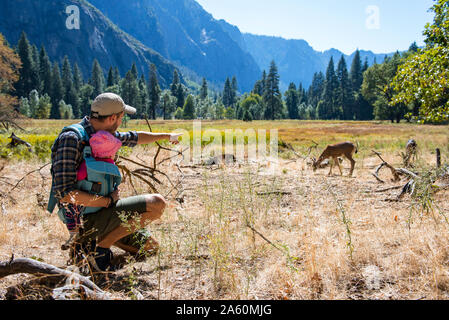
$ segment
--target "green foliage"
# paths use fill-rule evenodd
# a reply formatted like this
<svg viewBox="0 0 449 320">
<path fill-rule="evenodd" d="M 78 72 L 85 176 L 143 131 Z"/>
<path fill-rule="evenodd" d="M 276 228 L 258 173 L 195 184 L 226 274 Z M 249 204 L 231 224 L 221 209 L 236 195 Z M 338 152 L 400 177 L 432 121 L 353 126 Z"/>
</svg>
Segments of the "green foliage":
<svg viewBox="0 0 449 320">
<path fill-rule="evenodd" d="M 176 109 L 176 99 L 173 95 L 172 97 L 170 90 L 164 90 L 162 94 L 161 101 L 161 107 L 163 114 L 163 118 L 166 119 L 171 119 L 173 113 Z"/>
<path fill-rule="evenodd" d="M 134 74 L 130 69 L 126 74 L 124 79 L 121 80 L 121 85 L 120 83 L 121 91 L 121 96 L 126 104 L 130 105 L 131 106 L 136 106 L 137 104 L 139 93 L 139 86 L 138 81 Z M 141 110 L 137 110 L 141 112 L 143 111 Z"/>
<path fill-rule="evenodd" d="M 265 88 L 263 97 L 264 103 L 266 107 L 265 112 L 265 119 L 272 119 L 270 120 L 278 119 L 282 119 L 284 115 L 283 105 L 282 98 L 279 87 L 280 76 L 279 76 L 277 67 L 274 61 L 271 61 L 270 69 L 265 82 Z"/>
<path fill-rule="evenodd" d="M 73 117 L 73 110 L 71 105 L 64 102 L 64 100 L 61 100 L 59 103 L 59 108 L 60 118 L 63 119 L 72 119 Z"/>
<path fill-rule="evenodd" d="M 397 91 L 390 103 L 393 106 L 399 106 L 405 104 L 417 103 L 419 107 L 419 111 L 418 115 L 409 114 L 409 116 L 421 123 L 440 123 L 449 121 L 449 8 L 449 0 L 437 0 L 431 9 L 435 14 L 433 24 L 428 23 L 425 28 L 424 34 L 426 37 L 426 47 L 421 50 L 417 50 L 416 54 L 409 56 L 404 65 L 399 68 L 398 73 L 390 85 Z"/>
<path fill-rule="evenodd" d="M 178 107 L 175 113 L 174 114 L 175 119 L 179 119 L 177 120 L 183 119 L 183 113 L 184 115 L 183 109 Z"/>
<path fill-rule="evenodd" d="M 338 64 L 337 71 L 338 86 L 336 90 L 335 108 L 339 114 L 340 119 L 347 120 L 354 120 L 355 116 L 353 93 L 344 56 L 342 56 Z"/>
<path fill-rule="evenodd" d="M 56 137 L 57 136 L 37 135 L 29 135 L 21 136 L 24 140 L 30 143 L 32 147 L 30 152 L 27 146 L 23 145 L 19 145 L 15 147 L 8 147 L 8 143 L 10 142 L 9 135 L 0 135 L 0 158 L 11 160 L 25 160 L 27 161 L 36 159 L 42 161 L 46 161 L 50 158 L 51 154 L 51 146 Z"/>
<path fill-rule="evenodd" d="M 227 78 L 224 85 L 222 101 L 225 107 L 230 107 L 235 105 L 236 91 L 234 90 L 236 90 L 231 83 L 230 79 L 228 78 Z"/>
<path fill-rule="evenodd" d="M 225 118 L 228 119 L 234 119 L 235 117 L 235 112 L 234 108 L 230 107 L 229 107 L 225 109 Z"/>
<path fill-rule="evenodd" d="M 201 100 L 203 100 L 207 98 L 208 96 L 208 88 L 206 79 L 203 76 L 202 85 L 200 91 L 200 95 L 199 95 Z"/>
<path fill-rule="evenodd" d="M 245 110 L 243 114 L 243 121 L 248 122 L 252 121 L 253 120 L 252 117 L 251 112 L 250 114 L 249 110 Z"/>
<path fill-rule="evenodd" d="M 28 117 L 30 116 L 30 107 L 29 103 L 28 98 L 24 97 L 22 97 L 20 101 L 19 112 L 25 116 Z"/>
<path fill-rule="evenodd" d="M 291 119 L 298 119 L 299 115 L 298 113 L 298 109 L 299 99 L 298 92 L 294 83 L 290 83 L 289 88 L 285 93 L 286 104 L 288 112 L 288 117 Z"/>
<path fill-rule="evenodd" d="M 33 54 L 33 49 L 28 40 L 26 35 L 23 31 L 18 43 L 18 54 L 22 63 L 22 65 L 19 70 L 20 76 L 18 81 L 16 85 L 16 93 L 19 98 L 28 96 L 29 92 L 35 89 L 39 89 L 40 85 L 39 76 L 38 63 L 40 62 L 34 60 L 36 58 Z"/>
<path fill-rule="evenodd" d="M 320 101 L 317 106 L 317 114 L 320 119 L 325 119 L 327 120 L 332 119 L 339 119 L 341 115 L 341 111 L 336 104 L 336 97 L 338 86 L 338 79 L 335 70 L 333 58 L 331 57 L 327 68 L 326 75 L 326 79 L 324 83 L 324 87 L 322 96 Z"/>
<path fill-rule="evenodd" d="M 93 99 L 104 91 L 105 83 L 104 74 L 102 69 L 98 61 L 98 60 L 95 59 L 93 63 L 91 77 L 89 80 L 89 84 L 93 87 L 92 99 Z"/>
<path fill-rule="evenodd" d="M 396 53 L 393 57 L 385 59 L 384 63 L 380 64 L 376 64 L 367 69 L 365 73 L 361 91 L 363 98 L 373 105 L 375 119 L 380 120 L 389 120 L 398 122 L 403 118 L 407 111 L 407 107 L 404 103 L 396 108 L 393 108 L 389 105 L 395 93 L 395 89 L 390 84 L 396 75 L 398 69 L 403 62 L 403 59 L 399 53 Z"/>
<path fill-rule="evenodd" d="M 190 120 L 195 119 L 195 106 L 194 99 L 192 95 L 188 95 L 188 96 L 185 102 L 183 110 L 183 119 Z"/>
<path fill-rule="evenodd" d="M 160 98 L 161 90 L 158 83 L 156 66 L 153 64 L 151 64 L 150 69 L 149 82 L 148 86 L 149 104 L 149 112 L 152 119 L 156 119 L 156 108 L 160 102 Z"/>
<path fill-rule="evenodd" d="M 60 100 L 62 100 L 64 96 L 64 88 L 62 80 L 58 63 L 55 62 L 53 66 L 52 73 L 52 78 L 51 91 L 49 94 L 52 106 L 51 105 L 51 109 L 50 118 L 55 119 L 60 119 L 59 109 L 58 105 Z"/>
<path fill-rule="evenodd" d="M 48 94 L 43 95 L 45 96 L 40 97 L 39 102 L 39 103 L 36 110 L 35 111 L 35 117 L 38 119 L 47 119 L 50 117 L 50 113 L 52 106 L 51 100 Z"/>
</svg>

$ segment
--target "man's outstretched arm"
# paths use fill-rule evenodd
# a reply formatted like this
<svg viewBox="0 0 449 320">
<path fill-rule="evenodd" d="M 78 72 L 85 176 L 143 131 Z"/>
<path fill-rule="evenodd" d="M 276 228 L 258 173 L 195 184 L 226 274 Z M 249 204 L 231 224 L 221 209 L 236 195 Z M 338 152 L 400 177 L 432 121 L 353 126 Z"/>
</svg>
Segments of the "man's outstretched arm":
<svg viewBox="0 0 449 320">
<path fill-rule="evenodd" d="M 137 145 L 138 144 L 148 144 L 161 140 L 168 140 L 173 143 L 175 144 L 179 143 L 178 138 L 181 134 L 165 133 L 156 133 L 139 131 L 138 133 L 137 131 L 138 137 Z"/>
</svg>

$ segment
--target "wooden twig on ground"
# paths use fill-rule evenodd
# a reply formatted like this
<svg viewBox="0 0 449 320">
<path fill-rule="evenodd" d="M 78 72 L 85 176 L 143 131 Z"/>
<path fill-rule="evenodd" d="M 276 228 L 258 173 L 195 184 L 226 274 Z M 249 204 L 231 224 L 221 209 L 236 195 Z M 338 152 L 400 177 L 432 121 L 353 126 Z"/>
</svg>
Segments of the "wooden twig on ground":
<svg viewBox="0 0 449 320">
<path fill-rule="evenodd" d="M 394 186 L 392 187 L 391 187 L 379 190 L 375 190 L 374 192 L 378 193 L 387 192 L 385 191 L 395 190 L 403 188 L 403 186 Z"/>
<path fill-rule="evenodd" d="M 264 240 L 272 246 L 283 253 L 284 253 L 284 251 L 269 240 L 262 234 L 258 231 L 252 226 L 248 223 L 245 225 L 250 229 L 256 234 L 257 234 Z"/>
<path fill-rule="evenodd" d="M 273 191 L 269 192 L 257 192 L 257 195 L 270 195 L 274 194 L 279 195 L 289 195 L 293 194 L 291 192 L 281 191 Z"/>
<path fill-rule="evenodd" d="M 400 180 L 400 178 L 397 170 L 387 162 L 383 159 L 380 153 L 374 150 L 371 151 L 378 156 L 382 162 L 382 165 L 376 169 L 376 174 L 377 175 L 373 174 L 376 178 L 377 180 L 382 182 L 383 184 L 383 181 L 377 176 L 380 169 L 381 168 L 384 166 L 385 166 L 390 169 L 393 176 L 393 181 L 395 182 Z"/>
<path fill-rule="evenodd" d="M 44 180 L 44 178 L 41 173 L 40 171 L 47 166 L 51 164 L 51 162 L 49 163 L 47 163 L 39 168 L 29 172 L 18 181 L 14 186 L 8 193 L 10 193 L 17 188 L 18 185 L 29 175 L 33 173 L 38 171 L 41 175 Z"/>
<path fill-rule="evenodd" d="M 15 259 L 13 255 L 9 261 L 0 261 L 0 279 L 9 275 L 23 273 L 42 275 L 60 276 L 69 278 L 73 281 L 78 283 L 90 290 L 89 293 L 94 294 L 96 298 L 109 299 L 109 294 L 100 289 L 97 285 L 87 278 L 76 273 L 56 267 L 52 265 L 35 260 L 26 258 L 19 258 Z"/>
</svg>

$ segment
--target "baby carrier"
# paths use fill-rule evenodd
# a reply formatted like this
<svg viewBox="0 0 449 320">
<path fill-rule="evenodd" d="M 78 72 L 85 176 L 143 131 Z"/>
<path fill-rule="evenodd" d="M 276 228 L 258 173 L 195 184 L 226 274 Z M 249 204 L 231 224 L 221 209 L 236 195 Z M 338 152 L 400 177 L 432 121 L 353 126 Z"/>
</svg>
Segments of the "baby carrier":
<svg viewBox="0 0 449 320">
<path fill-rule="evenodd" d="M 117 166 L 113 164 L 101 161 L 97 161 L 92 155 L 91 149 L 89 145 L 89 137 L 83 126 L 79 124 L 74 124 L 62 129 L 61 133 L 69 131 L 74 131 L 82 141 L 84 145 L 83 152 L 83 157 L 86 163 L 87 171 L 87 178 L 77 182 L 76 189 L 100 196 L 107 196 L 115 190 L 121 182 L 121 175 Z M 54 195 L 53 189 L 51 190 L 47 210 L 52 213 L 58 202 Z M 82 215 L 96 212 L 102 209 L 102 207 L 82 207 L 80 214 Z M 64 223 L 66 222 L 64 214 L 65 208 L 61 206 L 58 212 L 59 217 Z"/>
</svg>

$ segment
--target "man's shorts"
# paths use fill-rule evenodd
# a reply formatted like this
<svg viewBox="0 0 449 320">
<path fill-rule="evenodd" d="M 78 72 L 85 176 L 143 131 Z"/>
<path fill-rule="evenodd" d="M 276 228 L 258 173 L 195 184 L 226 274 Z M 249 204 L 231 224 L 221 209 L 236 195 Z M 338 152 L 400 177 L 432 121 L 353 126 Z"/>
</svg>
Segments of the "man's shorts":
<svg viewBox="0 0 449 320">
<path fill-rule="evenodd" d="M 115 206 L 108 208 L 104 208 L 97 212 L 84 215 L 83 218 L 83 234 L 80 238 L 80 242 L 85 242 L 97 239 L 97 243 L 102 241 L 104 237 L 118 227 L 122 226 L 135 229 L 135 227 L 128 222 L 132 219 L 136 222 L 137 231 L 119 240 L 120 243 L 140 249 L 147 241 L 151 234 L 147 229 L 141 229 L 139 222 L 140 216 L 142 213 L 146 212 L 146 200 L 144 196 L 140 195 L 121 199 L 117 202 Z"/>
</svg>

